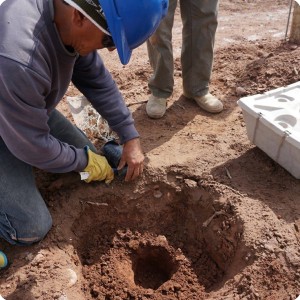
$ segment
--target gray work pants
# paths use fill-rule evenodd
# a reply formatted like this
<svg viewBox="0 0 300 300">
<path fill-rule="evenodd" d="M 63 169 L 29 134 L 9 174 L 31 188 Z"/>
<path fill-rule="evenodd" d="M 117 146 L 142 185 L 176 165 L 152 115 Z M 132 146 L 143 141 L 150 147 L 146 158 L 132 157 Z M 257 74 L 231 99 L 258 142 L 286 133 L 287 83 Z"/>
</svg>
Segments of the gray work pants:
<svg viewBox="0 0 300 300">
<path fill-rule="evenodd" d="M 0 138 L 0 231 L 0 237 L 12 244 L 24 245 L 39 241 L 45 236 L 52 226 L 52 219 L 47 207 L 41 195 L 36 186 L 32 166 L 18 159 L 9 151 L 1 137 Z M 48 123 L 51 135 L 62 141 L 73 145 L 78 148 L 83 148 L 86 144 L 95 151 L 94 147 L 82 131 L 77 128 L 60 113 L 55 109 L 51 114 Z"/>
<path fill-rule="evenodd" d="M 186 94 L 192 97 L 205 95 L 208 91 L 213 62 L 213 52 L 215 37 L 217 26 L 218 0 L 179 0 L 180 4 L 181 17 L 183 25 L 182 34 L 182 41 L 181 58 L 182 72 L 183 88 Z M 156 31 L 147 42 L 148 53 L 150 62 L 154 72 L 149 81 L 149 88 L 152 94 L 157 97 L 168 98 L 173 93 L 174 79 L 173 77 L 174 69 L 172 39 L 172 29 L 174 21 L 174 15 L 178 0 L 169 0 L 169 8 L 167 16 L 164 18 Z"/>
</svg>

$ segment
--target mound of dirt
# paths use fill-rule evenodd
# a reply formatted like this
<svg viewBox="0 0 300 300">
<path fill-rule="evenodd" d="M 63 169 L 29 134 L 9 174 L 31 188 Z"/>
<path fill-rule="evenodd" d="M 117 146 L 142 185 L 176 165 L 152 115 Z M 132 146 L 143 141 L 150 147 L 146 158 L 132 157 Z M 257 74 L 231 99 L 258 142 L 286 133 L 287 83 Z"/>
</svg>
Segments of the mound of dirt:
<svg viewBox="0 0 300 300">
<path fill-rule="evenodd" d="M 145 172 L 137 181 L 129 183 L 116 179 L 110 184 L 81 182 L 78 174 L 50 174 L 36 170 L 37 183 L 53 217 L 53 228 L 44 240 L 30 247 L 14 247 L 1 240 L 0 249 L 6 253 L 10 263 L 9 268 L 0 271 L 0 295 L 7 300 L 57 299 L 62 300 L 168 300 L 174 299 L 271 300 L 278 299 L 295 300 L 300 292 L 300 226 L 299 181 L 291 175 L 248 140 L 242 113 L 236 102 L 242 96 L 257 94 L 299 81 L 300 47 L 284 41 L 289 1 L 242 1 L 222 0 L 220 4 L 220 14 L 213 74 L 210 91 L 223 100 L 225 108 L 221 114 L 211 115 L 200 110 L 194 102 L 182 97 L 181 67 L 180 63 L 181 35 L 180 10 L 176 14 L 173 36 L 175 64 L 175 87 L 165 116 L 158 120 L 150 120 L 145 113 L 145 103 L 149 95 L 147 81 L 151 74 L 145 44 L 135 51 L 131 62 L 126 67 L 120 64 L 116 53 L 100 52 L 113 75 L 136 121 L 146 158 Z M 90 129 L 87 134 L 99 148 L 104 141 Z M 65 98 L 59 109 L 72 120 L 67 101 Z M 80 93 L 71 85 L 66 96 L 76 96 Z"/>
</svg>

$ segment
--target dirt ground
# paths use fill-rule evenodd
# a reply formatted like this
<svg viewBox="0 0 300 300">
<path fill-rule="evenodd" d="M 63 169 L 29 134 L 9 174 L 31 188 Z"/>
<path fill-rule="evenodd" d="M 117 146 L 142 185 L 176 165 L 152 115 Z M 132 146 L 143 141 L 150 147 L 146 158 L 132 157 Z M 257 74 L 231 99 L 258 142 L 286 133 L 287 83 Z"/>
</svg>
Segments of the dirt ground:
<svg viewBox="0 0 300 300">
<path fill-rule="evenodd" d="M 7 300 L 57 299 L 62 300 L 135 300 L 210 299 L 235 300 L 242 299 L 295 300 L 300 292 L 300 201 L 300 182 L 248 140 L 242 112 L 237 103 L 239 97 L 261 93 L 296 82 L 300 80 L 300 47 L 284 41 L 290 1 L 286 0 L 221 0 L 211 92 L 224 101 L 225 109 L 221 114 L 213 115 L 203 112 L 191 101 L 182 96 L 180 56 L 181 44 L 181 23 L 178 9 L 174 27 L 175 89 L 165 116 L 159 120 L 150 120 L 145 113 L 145 101 L 149 95 L 147 80 L 151 74 L 145 44 L 135 51 L 131 61 L 126 67 L 120 64 L 116 53 L 100 52 L 113 75 L 136 121 L 146 158 L 146 165 L 144 175 L 133 183 L 125 183 L 118 179 L 108 186 L 102 183 L 88 184 L 79 180 L 78 174 L 57 175 L 36 171 L 37 183 L 53 217 L 53 228 L 44 240 L 30 247 L 11 246 L 1 240 L 1 249 L 7 254 L 10 264 L 8 269 L 0 271 L 0 295 Z M 65 99 L 59 109 L 72 119 Z M 90 136 L 99 148 L 104 142 L 90 131 Z M 67 95 L 79 95 L 71 85 Z"/>
</svg>

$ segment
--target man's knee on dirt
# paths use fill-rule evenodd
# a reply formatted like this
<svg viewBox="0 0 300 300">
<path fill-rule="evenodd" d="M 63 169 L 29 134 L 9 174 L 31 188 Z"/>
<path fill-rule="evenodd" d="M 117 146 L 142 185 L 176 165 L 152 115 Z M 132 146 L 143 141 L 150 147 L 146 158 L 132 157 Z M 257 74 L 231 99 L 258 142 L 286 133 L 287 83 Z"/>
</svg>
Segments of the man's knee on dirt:
<svg viewBox="0 0 300 300">
<path fill-rule="evenodd" d="M 50 214 L 47 210 L 39 215 L 37 214 L 32 217 L 22 218 L 22 220 L 18 220 L 13 217 L 8 217 L 7 215 L 0 212 L 0 238 L 4 239 L 11 244 L 18 245 L 29 245 L 39 241 L 43 239 L 52 227 L 52 219 Z"/>
</svg>

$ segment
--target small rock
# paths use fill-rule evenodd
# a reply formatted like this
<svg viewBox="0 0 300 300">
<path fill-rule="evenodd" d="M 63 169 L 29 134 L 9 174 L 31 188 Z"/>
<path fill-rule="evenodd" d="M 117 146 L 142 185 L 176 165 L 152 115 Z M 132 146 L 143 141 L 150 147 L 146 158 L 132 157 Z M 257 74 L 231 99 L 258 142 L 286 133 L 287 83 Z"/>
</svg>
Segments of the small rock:
<svg viewBox="0 0 300 300">
<path fill-rule="evenodd" d="M 290 49 L 292 50 L 296 50 L 298 47 L 298 45 L 294 44 L 292 45 L 290 45 Z"/>
<path fill-rule="evenodd" d="M 183 176 L 179 176 L 179 175 L 175 177 L 176 179 L 182 182 L 183 180 Z"/>
<path fill-rule="evenodd" d="M 153 192 L 153 196 L 158 199 L 159 198 L 161 198 L 163 194 L 162 193 L 160 190 L 156 190 Z"/>
<path fill-rule="evenodd" d="M 177 193 L 182 192 L 182 188 L 180 186 L 176 186 L 175 189 L 175 190 Z"/>
<path fill-rule="evenodd" d="M 192 188 L 197 187 L 197 182 L 193 180 L 188 179 L 184 179 L 184 183 L 189 187 Z"/>
<path fill-rule="evenodd" d="M 242 87 L 237 87 L 236 90 L 236 95 L 238 96 L 242 96 L 247 95 L 247 93 L 246 89 L 245 89 Z"/>
<path fill-rule="evenodd" d="M 75 285 L 75 284 L 77 281 L 77 275 L 75 271 L 69 268 L 70 269 L 65 270 L 67 271 L 68 281 L 68 287 L 70 287 L 74 285 Z"/>
<path fill-rule="evenodd" d="M 167 238 L 163 235 L 159 235 L 157 238 L 157 242 L 158 242 L 163 245 L 167 245 L 168 243 Z"/>
<path fill-rule="evenodd" d="M 45 256 L 41 253 L 38 253 L 34 258 L 32 262 L 32 265 L 35 266 L 39 265 L 40 264 L 45 260 Z"/>
<path fill-rule="evenodd" d="M 296 68 L 295 66 L 293 70 L 295 75 L 298 75 L 299 73 L 297 69 Z"/>
<path fill-rule="evenodd" d="M 146 295 L 150 296 L 154 294 L 154 291 L 153 290 L 149 288 L 149 290 L 148 288 L 145 292 Z"/>
<path fill-rule="evenodd" d="M 139 242 L 135 240 L 131 240 L 128 244 L 128 247 L 134 250 L 137 250 L 139 247 Z"/>
<path fill-rule="evenodd" d="M 33 254 L 32 253 L 28 253 L 25 258 L 27 261 L 32 261 L 33 259 Z"/>
</svg>

